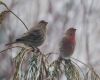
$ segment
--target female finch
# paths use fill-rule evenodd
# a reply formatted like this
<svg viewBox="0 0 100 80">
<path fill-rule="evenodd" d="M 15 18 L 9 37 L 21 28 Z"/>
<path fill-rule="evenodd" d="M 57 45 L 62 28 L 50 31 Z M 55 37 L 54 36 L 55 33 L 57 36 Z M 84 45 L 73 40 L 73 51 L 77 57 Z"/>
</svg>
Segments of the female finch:
<svg viewBox="0 0 100 80">
<path fill-rule="evenodd" d="M 48 23 L 49 22 L 47 22 L 43 20 L 41 20 L 34 28 L 30 29 L 28 33 L 27 33 L 22 37 L 15 40 L 17 41 L 7 44 L 7 45 L 15 43 L 22 43 L 28 46 L 33 47 L 37 47 L 43 44 L 44 41 L 46 37 L 46 27 Z"/>
<path fill-rule="evenodd" d="M 60 43 L 60 50 L 59 48 L 60 52 L 60 57 L 63 58 L 69 58 L 73 53 L 75 46 L 75 41 L 76 43 L 75 39 L 75 35 L 76 29 L 72 28 L 69 28 L 65 33 L 65 34 Z"/>
</svg>

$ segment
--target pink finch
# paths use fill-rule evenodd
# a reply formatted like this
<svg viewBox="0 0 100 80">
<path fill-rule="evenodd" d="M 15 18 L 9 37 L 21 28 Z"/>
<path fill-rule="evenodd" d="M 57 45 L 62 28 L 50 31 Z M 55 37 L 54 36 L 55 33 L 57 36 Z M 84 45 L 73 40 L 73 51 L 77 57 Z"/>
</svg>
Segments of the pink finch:
<svg viewBox="0 0 100 80">
<path fill-rule="evenodd" d="M 60 50 L 59 48 L 60 52 L 60 57 L 63 58 L 69 58 L 73 53 L 75 46 L 75 41 L 76 43 L 75 36 L 76 29 L 72 28 L 69 28 L 65 33 L 63 38 L 62 39 L 60 43 Z"/>
</svg>

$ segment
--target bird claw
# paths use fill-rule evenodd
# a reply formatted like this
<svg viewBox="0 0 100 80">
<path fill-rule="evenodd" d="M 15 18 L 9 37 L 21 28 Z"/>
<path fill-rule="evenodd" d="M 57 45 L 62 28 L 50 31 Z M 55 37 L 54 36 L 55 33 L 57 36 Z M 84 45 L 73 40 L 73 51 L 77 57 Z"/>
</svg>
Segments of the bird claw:
<svg viewBox="0 0 100 80">
<path fill-rule="evenodd" d="M 71 63 L 71 60 L 69 59 L 65 59 L 65 64 Z"/>
<path fill-rule="evenodd" d="M 40 51 L 40 49 L 32 46 L 32 52 L 39 53 Z"/>
<path fill-rule="evenodd" d="M 37 50 L 34 52 L 38 53 L 41 52 L 39 48 L 34 48 Z"/>
</svg>

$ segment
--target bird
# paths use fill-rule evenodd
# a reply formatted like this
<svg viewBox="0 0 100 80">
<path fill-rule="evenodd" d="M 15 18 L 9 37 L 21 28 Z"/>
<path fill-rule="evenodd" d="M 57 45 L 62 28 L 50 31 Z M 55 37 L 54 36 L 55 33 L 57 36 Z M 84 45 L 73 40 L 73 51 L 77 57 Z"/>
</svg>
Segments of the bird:
<svg viewBox="0 0 100 80">
<path fill-rule="evenodd" d="M 27 46 L 32 47 L 38 47 L 42 45 L 46 38 L 47 26 L 48 22 L 47 22 L 43 20 L 40 21 L 32 28 L 26 33 L 24 34 L 25 35 L 15 40 L 15 42 L 9 43 L 5 45 L 7 45 L 15 43 L 22 43 Z"/>
<path fill-rule="evenodd" d="M 76 29 L 74 28 L 70 28 L 66 31 L 65 31 L 64 35 L 59 44 L 60 58 L 67 59 L 69 59 L 72 54 L 73 54 L 75 47 L 76 43 L 75 36 Z"/>
</svg>

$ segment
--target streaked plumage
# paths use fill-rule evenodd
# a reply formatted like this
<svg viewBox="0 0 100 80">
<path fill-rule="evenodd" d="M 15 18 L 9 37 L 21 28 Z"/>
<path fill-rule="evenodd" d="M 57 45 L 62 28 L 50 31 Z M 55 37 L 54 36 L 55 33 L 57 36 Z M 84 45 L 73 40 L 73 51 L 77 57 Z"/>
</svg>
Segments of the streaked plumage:
<svg viewBox="0 0 100 80">
<path fill-rule="evenodd" d="M 23 43 L 28 46 L 34 47 L 38 47 L 38 46 L 42 45 L 46 37 L 46 27 L 48 23 L 46 21 L 42 20 L 36 25 L 36 26 L 29 30 L 30 31 L 23 36 L 23 37 L 16 39 L 17 40 L 13 43 Z"/>
</svg>

